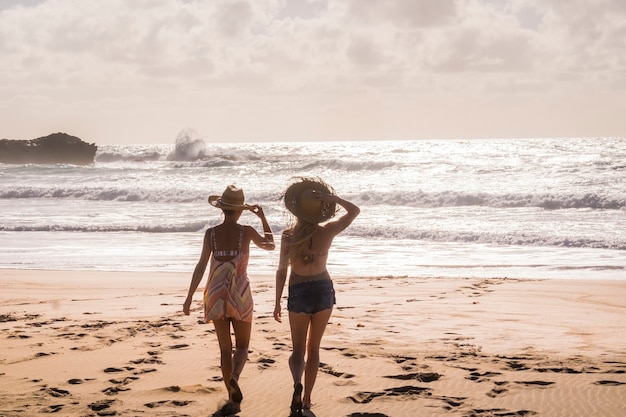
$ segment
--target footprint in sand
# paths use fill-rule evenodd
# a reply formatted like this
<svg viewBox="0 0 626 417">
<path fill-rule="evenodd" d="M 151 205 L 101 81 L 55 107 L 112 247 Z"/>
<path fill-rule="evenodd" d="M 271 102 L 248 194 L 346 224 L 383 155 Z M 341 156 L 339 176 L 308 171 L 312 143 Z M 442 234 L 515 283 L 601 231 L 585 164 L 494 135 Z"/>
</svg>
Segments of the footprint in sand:
<svg viewBox="0 0 626 417">
<path fill-rule="evenodd" d="M 364 354 L 352 352 L 344 352 L 343 355 L 344 356 L 355 359 L 360 359 L 368 357 Z"/>
<path fill-rule="evenodd" d="M 103 370 L 105 371 L 102 372 L 109 373 L 113 373 L 124 372 L 124 369 L 113 367 L 109 367 Z"/>
<path fill-rule="evenodd" d="M 63 397 L 70 395 L 69 391 L 57 388 L 44 388 L 45 392 L 49 395 L 56 398 Z"/>
<path fill-rule="evenodd" d="M 29 335 L 23 334 L 19 333 L 21 334 L 12 334 L 6 337 L 9 339 L 19 338 L 20 339 L 27 339 L 32 337 Z"/>
<path fill-rule="evenodd" d="M 336 371 L 331 367 L 327 364 L 321 362 L 319 367 L 320 371 L 333 376 L 343 378 L 353 378 L 355 375 L 347 373 L 338 372 Z"/>
<path fill-rule="evenodd" d="M 398 387 L 385 389 L 377 392 L 360 392 L 353 396 L 347 398 L 355 403 L 362 404 L 368 403 L 379 397 L 410 397 L 431 396 L 431 390 L 428 388 L 412 386 L 406 386 L 402 387 Z"/>
<path fill-rule="evenodd" d="M 417 357 L 409 356 L 394 356 L 394 361 L 399 364 L 403 364 L 406 362 L 412 361 L 413 362 L 417 360 Z"/>
<path fill-rule="evenodd" d="M 353 351 L 348 350 L 348 348 L 327 347 L 323 347 L 323 349 L 330 351 L 337 351 L 342 352 L 343 356 L 351 358 L 356 359 L 366 358 L 367 356 L 361 353 Z"/>
<path fill-rule="evenodd" d="M 522 371 L 530 369 L 527 365 L 524 364 L 517 361 L 510 361 L 506 363 L 508 367 L 509 368 L 516 371 Z"/>
<path fill-rule="evenodd" d="M 138 364 L 158 364 L 162 365 L 165 363 L 159 359 L 159 358 L 155 356 L 151 356 L 150 358 L 141 358 L 129 361 L 131 362 L 129 363 Z"/>
<path fill-rule="evenodd" d="M 187 344 L 176 344 L 178 345 L 174 345 L 167 347 L 170 349 L 182 349 L 187 348 L 190 346 Z"/>
<path fill-rule="evenodd" d="M 531 410 L 527 410 L 511 411 L 505 409 L 497 408 L 491 409 L 474 409 L 469 412 L 468 416 L 475 417 L 490 417 L 494 416 L 511 417 L 521 417 L 528 416 L 537 415 L 537 413 Z"/>
<path fill-rule="evenodd" d="M 444 404 L 443 408 L 449 410 L 464 405 L 465 397 L 434 396 L 431 389 L 429 388 L 413 386 L 405 386 L 401 387 L 390 388 L 376 392 L 359 392 L 354 396 L 347 397 L 348 399 L 356 403 L 361 404 L 368 403 L 379 397 L 383 397 L 387 398 L 392 397 L 400 397 L 400 400 L 413 399 L 422 397 L 442 401 Z M 479 416 L 470 415 L 473 417 L 477 417 Z"/>
<path fill-rule="evenodd" d="M 258 369 L 261 370 L 267 369 L 271 367 L 276 361 L 274 359 L 268 358 L 260 358 L 258 361 L 259 364 Z"/>
<path fill-rule="evenodd" d="M 337 350 L 335 351 L 341 352 L 342 355 L 348 358 L 359 359 L 367 358 L 367 355 L 362 354 L 352 350 L 347 349 L 349 348 L 328 347 L 322 347 L 322 349 L 330 351 Z"/>
<path fill-rule="evenodd" d="M 505 393 L 509 391 L 505 386 L 509 384 L 509 382 L 507 381 L 494 381 L 494 388 L 486 394 L 488 396 L 492 398 L 494 398 Z"/>
<path fill-rule="evenodd" d="M 417 372 L 419 373 L 413 373 L 397 375 L 385 376 L 385 378 L 395 379 L 402 380 L 418 380 L 416 381 L 427 383 L 439 380 L 443 376 L 440 374 L 432 372 L 427 372 L 423 373 Z"/>
<path fill-rule="evenodd" d="M 502 375 L 500 372 L 492 372 L 488 371 L 483 373 L 477 372 L 471 372 L 469 376 L 464 379 L 466 379 L 480 383 L 486 381 L 487 381 L 492 377 Z"/>
<path fill-rule="evenodd" d="M 155 372 L 158 370 L 155 368 L 144 368 L 146 369 L 141 369 L 133 372 L 133 375 L 140 375 L 142 374 Z"/>
<path fill-rule="evenodd" d="M 106 395 L 110 396 L 117 395 L 119 392 L 130 391 L 130 388 L 127 388 L 119 386 L 116 386 L 112 387 L 108 387 L 101 391 L 103 393 Z"/>
<path fill-rule="evenodd" d="M 62 410 L 64 404 L 54 404 L 56 405 L 51 405 L 46 408 L 44 412 L 47 413 L 56 413 Z"/>
<path fill-rule="evenodd" d="M 126 385 L 140 378 L 132 376 L 127 376 L 129 377 L 125 377 L 123 380 L 115 379 L 109 379 L 109 383 L 110 382 L 117 385 Z"/>
<path fill-rule="evenodd" d="M 289 346 L 285 343 L 280 342 L 277 342 L 273 343 L 273 349 L 275 350 L 279 350 L 286 351 L 290 350 Z"/>
<path fill-rule="evenodd" d="M 626 383 L 617 381 L 605 380 L 600 380 L 593 383 L 596 385 L 616 386 L 622 385 L 625 385 Z"/>
<path fill-rule="evenodd" d="M 166 405 L 171 405 L 179 407 L 185 406 L 193 402 L 194 401 L 189 401 L 169 400 L 160 400 L 162 401 L 158 401 L 149 403 L 146 403 L 143 405 L 149 408 L 155 408 L 160 407 Z"/>
<path fill-rule="evenodd" d="M 515 384 L 528 386 L 532 386 L 545 387 L 555 384 L 555 382 L 547 381 L 515 381 Z"/>
<path fill-rule="evenodd" d="M 582 370 L 577 370 L 567 367 L 553 367 L 551 368 L 536 368 L 534 369 L 538 372 L 547 373 L 545 372 L 562 373 L 575 374 L 579 374 L 585 372 Z"/>
<path fill-rule="evenodd" d="M 147 373 L 156 372 L 157 368 L 146 368 L 140 369 L 130 366 L 125 366 L 120 368 L 116 367 L 108 367 L 102 371 L 106 373 L 114 373 L 131 372 L 133 376 L 128 376 L 123 379 L 109 379 L 109 382 L 115 385 L 106 388 L 100 391 L 106 395 L 112 396 L 124 391 L 128 391 L 131 389 L 125 386 L 128 384 L 139 379 L 138 375 Z M 130 361 L 134 363 L 146 363 L 142 360 L 137 361 Z"/>
<path fill-rule="evenodd" d="M 103 414 L 99 414 L 104 410 L 106 410 L 111 407 L 111 405 L 116 401 L 113 399 L 111 400 L 102 400 L 91 403 L 88 406 L 91 410 L 96 412 L 100 415 L 104 415 Z"/>
<path fill-rule="evenodd" d="M 176 393 L 183 392 L 181 393 L 202 394 L 207 394 L 219 391 L 215 388 L 206 387 L 197 383 L 196 385 L 184 386 L 180 386 L 176 385 L 157 389 L 157 391 L 163 391 L 167 393 Z"/>
<path fill-rule="evenodd" d="M 108 387 L 101 391 L 103 393 L 106 395 L 111 396 L 118 394 L 120 392 L 128 391 L 131 389 L 125 386 L 134 381 L 139 379 L 138 377 L 128 376 L 121 380 L 119 379 L 109 379 L 110 384 L 111 383 L 115 385 Z"/>
<path fill-rule="evenodd" d="M 442 408 L 449 410 L 453 408 L 451 407 L 458 407 L 464 404 L 464 400 L 466 400 L 466 397 L 452 397 L 442 396 L 432 397 L 435 399 L 437 399 L 442 401 L 447 405 Z"/>
<path fill-rule="evenodd" d="M 205 394 L 217 391 L 216 389 L 205 387 L 201 385 L 183 386 L 173 385 L 175 386 L 171 386 L 158 389 L 157 391 L 162 391 L 169 394 L 176 393 L 182 393 Z M 195 402 L 191 400 L 162 400 L 145 403 L 144 402 L 144 406 L 151 409 L 157 408 L 165 406 L 182 407 L 186 406 Z"/>
</svg>

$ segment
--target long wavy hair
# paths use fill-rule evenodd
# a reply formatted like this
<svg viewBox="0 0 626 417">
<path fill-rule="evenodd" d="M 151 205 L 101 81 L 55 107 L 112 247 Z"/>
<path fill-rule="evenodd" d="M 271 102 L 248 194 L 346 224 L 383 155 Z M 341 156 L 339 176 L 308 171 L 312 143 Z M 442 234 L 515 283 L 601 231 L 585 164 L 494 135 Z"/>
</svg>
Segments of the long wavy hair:
<svg viewBox="0 0 626 417">
<path fill-rule="evenodd" d="M 291 230 L 291 236 L 288 253 L 289 259 L 291 262 L 295 259 L 302 257 L 308 248 L 310 249 L 313 234 L 317 231 L 318 224 L 311 223 L 298 219 Z"/>
</svg>

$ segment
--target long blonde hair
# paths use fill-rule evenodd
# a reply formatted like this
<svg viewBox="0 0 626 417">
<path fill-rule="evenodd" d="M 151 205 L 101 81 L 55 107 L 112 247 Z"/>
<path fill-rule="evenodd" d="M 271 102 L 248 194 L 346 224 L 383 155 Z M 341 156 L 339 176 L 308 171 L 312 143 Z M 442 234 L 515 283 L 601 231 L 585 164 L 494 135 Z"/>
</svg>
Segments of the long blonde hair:
<svg viewBox="0 0 626 417">
<path fill-rule="evenodd" d="M 288 255 L 290 262 L 302 256 L 308 248 L 310 248 L 312 237 L 317 230 L 318 225 L 314 223 L 310 223 L 299 219 L 297 219 L 296 223 L 291 230 L 288 251 Z"/>
</svg>

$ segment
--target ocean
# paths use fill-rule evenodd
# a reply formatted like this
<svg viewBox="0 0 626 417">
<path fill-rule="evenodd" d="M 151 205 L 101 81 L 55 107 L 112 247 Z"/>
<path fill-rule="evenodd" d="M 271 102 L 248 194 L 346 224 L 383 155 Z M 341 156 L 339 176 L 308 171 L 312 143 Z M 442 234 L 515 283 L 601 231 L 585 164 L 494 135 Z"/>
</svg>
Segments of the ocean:
<svg viewBox="0 0 626 417">
<path fill-rule="evenodd" d="M 207 196 L 220 193 L 231 183 L 243 188 L 248 203 L 262 205 L 277 239 L 291 221 L 279 198 L 293 176 L 318 176 L 334 187 L 339 195 L 361 207 L 361 216 L 334 241 L 327 266 L 332 276 L 485 277 L 577 279 L 626 279 L 626 140 L 622 138 L 567 138 L 256 143 L 219 144 L 207 143 L 191 130 L 184 130 L 168 145 L 100 145 L 92 165 L 0 165 L 0 268 L 192 272 L 200 253 L 205 229 L 222 221 L 221 212 L 207 203 Z M 249 274 L 274 274 L 279 251 L 267 252 L 252 246 Z M 260 221 L 252 214 L 245 211 L 240 220 L 261 230 Z"/>
</svg>

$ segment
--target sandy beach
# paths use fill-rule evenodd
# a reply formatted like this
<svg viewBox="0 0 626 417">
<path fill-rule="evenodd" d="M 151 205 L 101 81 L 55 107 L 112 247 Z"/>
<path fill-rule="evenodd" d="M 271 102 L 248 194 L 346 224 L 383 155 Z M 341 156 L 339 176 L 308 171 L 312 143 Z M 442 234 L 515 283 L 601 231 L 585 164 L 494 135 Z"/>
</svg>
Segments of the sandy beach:
<svg viewBox="0 0 626 417">
<path fill-rule="evenodd" d="M 490 416 L 626 416 L 626 281 L 499 279 L 456 279 L 396 277 L 334 277 L 338 301 L 323 341 L 322 363 L 313 397 L 314 405 L 309 416 L 325 417 Z M 18 270 L 0 269 L 0 417 L 36 416 L 54 413 L 66 416 L 212 416 L 225 401 L 226 395 L 219 368 L 219 352 L 212 325 L 201 322 L 201 292 L 195 298 L 191 317 L 180 312 L 191 274 Z M 292 386 L 287 360 L 291 349 L 288 322 L 278 323 L 272 319 L 274 288 L 272 276 L 250 275 L 256 306 L 249 360 L 239 381 L 244 395 L 240 417 L 288 417 Z"/>
</svg>

